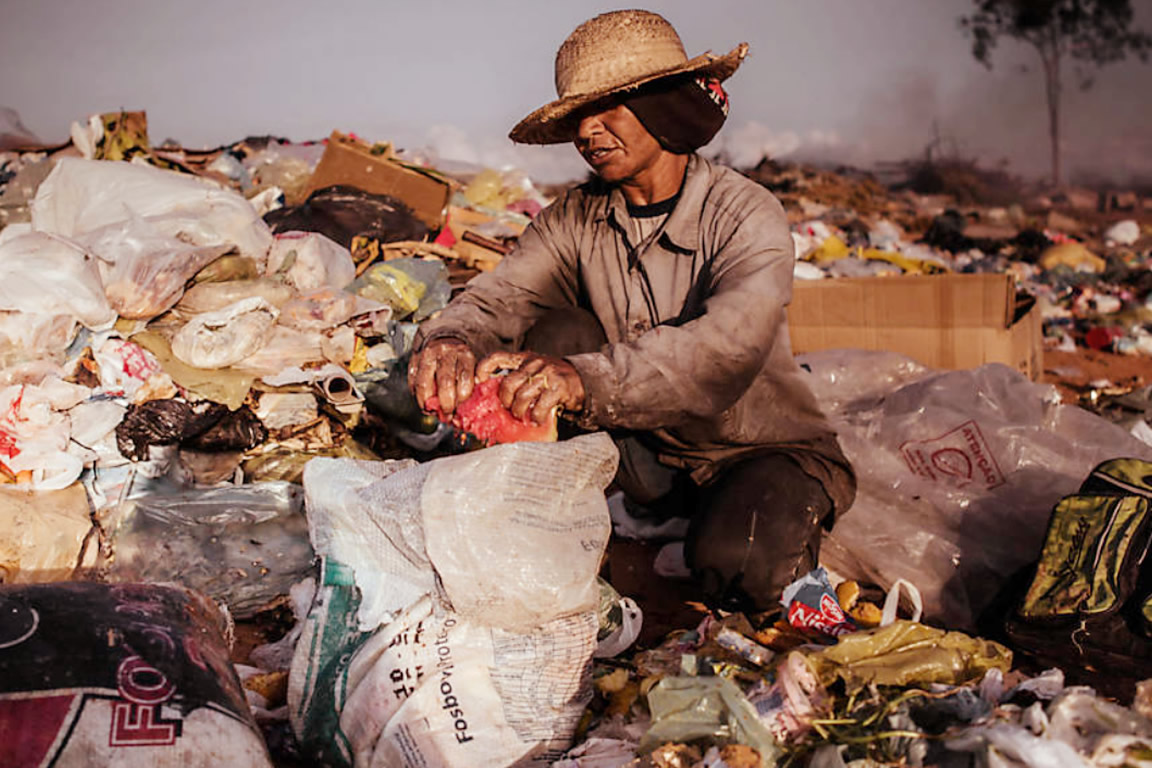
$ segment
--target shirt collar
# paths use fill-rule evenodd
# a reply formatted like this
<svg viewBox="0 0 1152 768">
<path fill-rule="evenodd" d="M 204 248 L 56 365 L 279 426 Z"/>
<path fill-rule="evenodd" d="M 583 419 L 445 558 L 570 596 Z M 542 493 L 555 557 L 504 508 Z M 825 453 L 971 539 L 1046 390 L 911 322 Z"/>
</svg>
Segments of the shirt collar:
<svg viewBox="0 0 1152 768">
<path fill-rule="evenodd" d="M 665 223 L 661 238 L 667 238 L 676 249 L 687 253 L 695 252 L 699 243 L 700 210 L 708 190 L 710 170 L 708 161 L 693 153 L 688 156 L 685 179 L 678 202 Z M 625 199 L 619 187 L 613 187 L 608 197 L 607 204 L 598 218 L 612 218 L 622 227 L 629 218 Z"/>
</svg>

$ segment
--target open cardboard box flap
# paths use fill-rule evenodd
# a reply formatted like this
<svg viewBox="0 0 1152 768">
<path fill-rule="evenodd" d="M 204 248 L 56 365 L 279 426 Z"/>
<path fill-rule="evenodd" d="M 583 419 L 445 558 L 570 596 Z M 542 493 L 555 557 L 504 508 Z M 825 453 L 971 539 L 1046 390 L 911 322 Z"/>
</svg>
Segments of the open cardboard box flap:
<svg viewBox="0 0 1152 768">
<path fill-rule="evenodd" d="M 434 175 L 411 168 L 395 159 L 389 145 L 382 145 L 384 151 L 374 154 L 371 146 L 355 138 L 334 131 L 329 138 L 326 148 L 307 186 L 306 195 L 319 189 L 336 184 L 348 185 L 373 194 L 389 195 L 405 203 L 421 221 L 434 231 L 442 227 L 452 191 L 449 182 Z"/>
<path fill-rule="evenodd" d="M 1014 278 L 1006 274 L 952 274 L 948 275 L 850 278 L 795 282 L 789 320 L 793 350 L 798 353 L 843 348 L 888 350 L 902 354 L 935 368 L 969 368 L 992 362 L 1004 363 L 1035 379 L 1041 374 L 1042 358 L 1041 323 L 1037 306 L 1018 314 Z"/>
</svg>

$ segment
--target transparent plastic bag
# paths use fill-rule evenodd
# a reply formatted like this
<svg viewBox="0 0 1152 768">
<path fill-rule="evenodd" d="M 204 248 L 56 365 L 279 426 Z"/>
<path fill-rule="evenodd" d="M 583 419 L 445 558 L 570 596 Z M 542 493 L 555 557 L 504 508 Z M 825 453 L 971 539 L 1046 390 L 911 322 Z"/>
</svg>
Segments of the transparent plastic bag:
<svg viewBox="0 0 1152 768">
<path fill-rule="evenodd" d="M 1095 464 L 1118 455 L 1152 459 L 1152 448 L 1100 417 L 1073 406 L 1061 405 L 1053 387 L 1034 383 L 1000 363 L 922 376 L 895 355 L 829 352 L 809 355 L 814 370 L 838 370 L 836 383 L 814 377 L 813 388 L 820 400 L 833 405 L 828 414 L 858 478 L 857 499 L 822 543 L 821 562 L 842 576 L 873 581 L 886 589 L 902 577 L 918 587 L 923 597 L 925 619 L 959 629 L 974 630 L 976 617 L 1012 573 L 1037 557 L 1054 503 L 1075 490 Z M 839 397 L 837 387 L 847 387 L 853 396 Z M 821 364 L 823 355 L 836 362 Z"/>
<path fill-rule="evenodd" d="M 387 305 L 347 291 L 328 288 L 320 288 L 303 294 L 285 303 L 281 308 L 280 323 L 303 331 L 314 330 L 320 331 L 333 328 L 346 322 L 355 316 L 378 311 L 391 312 L 391 308 Z"/>
<path fill-rule="evenodd" d="M 399 318 L 409 318 L 414 322 L 419 322 L 446 306 L 451 294 L 447 268 L 440 259 L 398 258 L 371 267 L 348 288 L 363 297 L 387 304 L 393 308 Z"/>
<path fill-rule="evenodd" d="M 77 235 L 76 240 L 100 256 L 99 268 L 109 305 L 121 316 L 131 319 L 151 319 L 172 307 L 182 296 L 185 284 L 200 270 L 231 249 L 230 245 L 192 245 L 174 236 L 159 232 L 142 219 L 134 218 L 94 231 Z"/>
<path fill-rule="evenodd" d="M 110 580 L 118 582 L 176 582 L 225 602 L 236 618 L 248 618 L 313 571 L 313 553 L 307 535 L 307 522 L 303 512 L 303 493 L 300 486 L 285 482 L 265 482 L 205 489 L 177 487 L 166 480 L 136 478 L 124 502 L 111 517 L 111 563 L 100 563 L 100 571 Z"/>
</svg>

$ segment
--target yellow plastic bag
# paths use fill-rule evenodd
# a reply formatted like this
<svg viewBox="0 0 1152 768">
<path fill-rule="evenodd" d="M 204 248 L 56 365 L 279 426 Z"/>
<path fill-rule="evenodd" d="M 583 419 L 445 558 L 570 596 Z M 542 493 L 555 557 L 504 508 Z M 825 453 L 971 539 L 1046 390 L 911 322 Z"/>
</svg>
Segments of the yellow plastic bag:
<svg viewBox="0 0 1152 768">
<path fill-rule="evenodd" d="M 906 620 L 899 620 L 887 626 L 843 636 L 836 645 L 810 654 L 809 658 L 826 686 L 838 678 L 843 679 L 851 691 L 870 684 L 899 686 L 926 685 L 933 683 L 959 685 L 981 679 L 989 669 L 997 668 L 1006 673 L 1010 669 L 1012 657 L 1010 650 L 996 642 L 969 636 L 959 632 L 949 632 Z"/>
</svg>

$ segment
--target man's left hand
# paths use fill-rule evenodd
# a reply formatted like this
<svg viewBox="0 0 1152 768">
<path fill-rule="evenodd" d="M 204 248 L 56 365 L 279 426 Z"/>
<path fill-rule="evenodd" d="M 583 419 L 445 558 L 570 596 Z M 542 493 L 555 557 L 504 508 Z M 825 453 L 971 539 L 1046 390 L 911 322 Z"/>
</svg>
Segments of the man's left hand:
<svg viewBox="0 0 1152 768">
<path fill-rule="evenodd" d="M 518 420 L 528 415 L 534 423 L 543 424 L 556 406 L 572 413 L 583 409 L 586 393 L 578 371 L 565 359 L 528 352 L 497 352 L 487 357 L 477 366 L 477 381 L 485 381 L 501 368 L 511 371 L 500 381 L 499 398 Z"/>
</svg>

